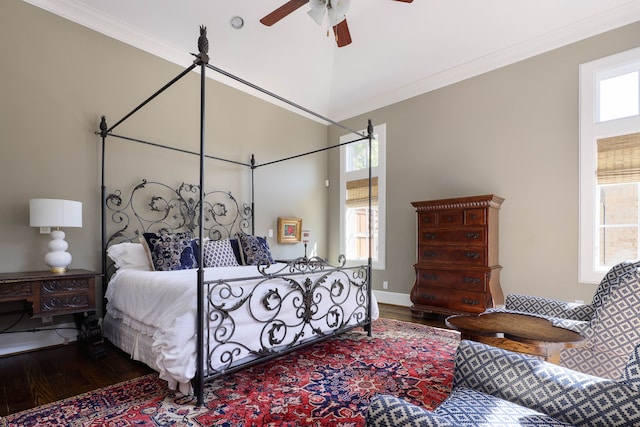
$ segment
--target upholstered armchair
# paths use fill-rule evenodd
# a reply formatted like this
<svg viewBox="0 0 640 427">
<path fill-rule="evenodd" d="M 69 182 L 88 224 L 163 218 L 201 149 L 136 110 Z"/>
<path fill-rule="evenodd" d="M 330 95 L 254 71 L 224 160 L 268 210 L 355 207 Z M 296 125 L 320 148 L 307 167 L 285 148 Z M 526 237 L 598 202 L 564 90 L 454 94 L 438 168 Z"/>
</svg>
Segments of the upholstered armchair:
<svg viewBox="0 0 640 427">
<path fill-rule="evenodd" d="M 496 309 L 545 317 L 552 321 L 555 325 L 581 333 L 587 328 L 596 311 L 607 299 L 612 289 L 616 287 L 621 277 L 627 273 L 640 267 L 640 262 L 633 262 L 625 261 L 614 266 L 608 271 L 601 281 L 590 304 L 570 303 L 547 298 L 527 295 L 515 294 L 507 295 L 504 309 Z"/>
<path fill-rule="evenodd" d="M 367 427 L 413 426 L 430 427 L 491 425 L 502 426 L 640 426 L 640 345 L 629 355 L 625 370 L 618 380 L 596 377 L 546 362 L 534 357 L 501 349 L 472 341 L 462 340 L 456 353 L 453 386 L 450 396 L 432 412 L 393 396 L 381 395 L 373 397 L 367 412 Z"/>
<path fill-rule="evenodd" d="M 573 330 L 581 334 L 586 339 L 580 346 L 562 350 L 560 364 L 570 368 L 594 375 L 614 379 L 619 378 L 629 355 L 636 344 L 640 343 L 640 262 L 624 262 L 612 267 L 602 280 L 590 304 L 573 304 L 546 298 L 523 295 L 507 295 L 504 309 L 493 309 L 497 311 L 515 312 L 547 318 L 556 326 Z"/>
</svg>

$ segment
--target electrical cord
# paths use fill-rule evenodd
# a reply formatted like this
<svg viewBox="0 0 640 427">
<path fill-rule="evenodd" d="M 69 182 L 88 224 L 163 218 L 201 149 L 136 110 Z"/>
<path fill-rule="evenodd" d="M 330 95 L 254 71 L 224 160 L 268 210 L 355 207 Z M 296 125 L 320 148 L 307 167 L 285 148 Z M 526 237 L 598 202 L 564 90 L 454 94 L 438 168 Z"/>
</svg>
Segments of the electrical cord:
<svg viewBox="0 0 640 427">
<path fill-rule="evenodd" d="M 16 326 L 24 317 L 26 313 L 26 311 L 23 311 L 18 319 L 12 324 L 6 328 L 0 331 L 0 334 L 2 334 L 6 333 L 12 328 Z"/>
<path fill-rule="evenodd" d="M 0 330 L 0 334 L 23 333 L 29 332 L 36 333 L 34 332 L 51 331 L 56 331 L 56 334 L 63 338 L 68 339 L 68 337 L 65 337 L 57 333 L 57 331 L 62 330 L 78 330 L 74 327 L 60 327 L 38 328 L 23 329 L 21 330 L 13 331 L 9 330 L 18 325 L 22 320 L 27 312 L 26 310 L 21 313 L 19 318 L 15 322 L 4 329 Z"/>
</svg>

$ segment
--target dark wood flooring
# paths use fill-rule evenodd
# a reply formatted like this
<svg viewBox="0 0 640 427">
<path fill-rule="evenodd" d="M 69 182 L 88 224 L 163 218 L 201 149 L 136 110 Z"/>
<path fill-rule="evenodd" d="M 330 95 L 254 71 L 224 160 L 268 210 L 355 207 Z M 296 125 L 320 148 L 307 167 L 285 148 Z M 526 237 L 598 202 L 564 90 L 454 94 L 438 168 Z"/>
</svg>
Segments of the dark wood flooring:
<svg viewBox="0 0 640 427">
<path fill-rule="evenodd" d="M 88 356 L 79 345 L 73 344 L 8 356 L 0 357 L 0 416 L 21 411 L 138 377 L 153 371 L 145 365 L 132 360 L 124 353 L 106 342 L 107 349 L 105 357 L 94 359 Z M 444 317 L 435 315 L 422 319 L 413 319 L 408 308 L 384 304 L 380 304 L 381 317 L 426 324 L 444 328 Z"/>
</svg>

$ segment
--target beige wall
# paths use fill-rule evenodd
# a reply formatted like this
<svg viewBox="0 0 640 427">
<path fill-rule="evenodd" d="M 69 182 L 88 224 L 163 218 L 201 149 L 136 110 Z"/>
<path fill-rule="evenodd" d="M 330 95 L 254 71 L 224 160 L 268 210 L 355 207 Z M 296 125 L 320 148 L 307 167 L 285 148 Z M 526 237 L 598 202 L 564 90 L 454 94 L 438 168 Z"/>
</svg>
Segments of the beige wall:
<svg viewBox="0 0 640 427">
<path fill-rule="evenodd" d="M 65 230 L 73 259 L 71 267 L 100 270 L 100 140 L 95 134 L 101 114 L 112 124 L 144 99 L 181 72 L 182 68 L 18 0 L 3 0 L 0 4 L 0 176 L 2 204 L 0 211 L 0 273 L 47 269 L 43 260 L 49 238 L 29 226 L 28 202 L 30 198 L 45 197 L 77 200 L 83 203 L 83 228 Z M 254 152 L 258 164 L 326 146 L 328 127 L 208 79 L 207 84 L 207 154 L 247 162 Z M 269 229 L 276 229 L 277 216 L 302 217 L 304 227 L 314 230 L 318 253 L 326 256 L 326 154 L 290 162 L 286 168 L 274 166 L 256 169 L 256 233 L 266 235 Z M 199 75 L 194 73 L 170 89 L 132 119 L 116 129 L 117 133 L 196 151 L 199 147 Z M 184 181 L 197 184 L 198 158 L 125 143 L 109 137 L 107 178 L 110 188 L 123 188 L 142 178 L 178 185 Z M 241 202 L 250 202 L 250 171 L 207 161 L 207 189 L 230 189 Z M 303 245 L 278 245 L 273 238 L 270 243 L 276 257 L 302 256 Z M 12 322 L 13 318 L 0 317 L 0 324 Z"/>
<path fill-rule="evenodd" d="M 578 263 L 578 64 L 639 46 L 640 23 L 631 25 L 479 76 L 351 119 L 346 124 L 357 129 L 363 128 L 368 118 L 387 125 L 387 270 L 374 272 L 374 289 L 381 289 L 381 281 L 387 280 L 393 292 L 408 293 L 415 278 L 412 265 L 416 260 L 415 212 L 409 202 L 414 201 L 493 193 L 506 199 L 500 212 L 500 259 L 502 267 L 502 286 L 505 293 L 525 293 L 548 296 L 570 301 L 577 299 L 590 301 L 596 285 L 578 284 L 577 279 Z M 331 254 L 338 252 L 337 226 L 330 221 Z M 338 183 L 337 154 L 329 162 L 331 180 Z M 331 220 L 337 210 L 337 193 L 331 192 Z M 335 142 L 343 132 L 333 127 L 330 131 L 330 142 Z"/>
</svg>

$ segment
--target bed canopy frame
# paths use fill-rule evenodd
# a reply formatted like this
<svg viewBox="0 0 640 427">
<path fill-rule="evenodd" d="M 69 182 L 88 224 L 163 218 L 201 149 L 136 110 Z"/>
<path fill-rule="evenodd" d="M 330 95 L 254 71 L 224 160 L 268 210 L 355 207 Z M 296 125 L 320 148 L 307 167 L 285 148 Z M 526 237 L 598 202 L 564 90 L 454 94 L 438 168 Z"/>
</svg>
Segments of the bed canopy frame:
<svg viewBox="0 0 640 427">
<path fill-rule="evenodd" d="M 97 134 L 101 140 L 101 208 L 102 272 L 104 280 L 102 287 L 103 314 L 105 310 L 104 294 L 107 286 L 108 268 L 107 250 L 110 240 L 107 231 L 107 207 L 111 195 L 107 195 L 105 166 L 107 154 L 106 148 L 108 138 L 114 138 L 196 156 L 199 158 L 199 185 L 190 187 L 190 191 L 197 191 L 197 200 L 201 201 L 205 200 L 205 160 L 210 159 L 234 164 L 249 168 L 251 172 L 250 191 L 251 206 L 243 209 L 244 213 L 250 213 L 251 225 L 251 233 L 255 234 L 255 205 L 254 190 L 256 169 L 337 148 L 357 142 L 368 140 L 368 168 L 369 190 L 368 213 L 368 256 L 366 268 L 368 280 L 367 293 L 368 299 L 366 332 L 371 336 L 371 321 L 370 317 L 372 292 L 371 280 L 372 264 L 372 233 L 373 229 L 372 216 L 372 142 L 374 138 L 372 121 L 368 120 L 366 133 L 361 133 L 346 126 L 210 64 L 208 53 L 208 43 L 205 26 L 201 26 L 198 41 L 198 54 L 191 53 L 196 59 L 188 67 L 112 125 L 108 126 L 106 117 L 102 115 Z M 343 129 L 358 137 L 350 141 L 260 164 L 256 163 L 255 156 L 251 155 L 249 163 L 223 158 L 205 154 L 205 121 L 206 113 L 205 84 L 208 70 L 222 75 L 314 117 Z M 200 98 L 199 153 L 114 133 L 115 129 L 173 85 L 194 70 L 200 72 Z M 198 324 L 197 335 L 197 371 L 193 383 L 198 406 L 204 404 L 204 328 L 204 286 L 203 251 L 199 251 L 197 274 L 197 298 L 198 302 L 197 311 Z M 196 203 L 195 210 L 197 217 L 194 226 L 198 232 L 196 236 L 202 249 L 206 222 L 198 219 L 205 218 L 205 203 Z M 322 259 L 307 259 L 305 254 L 305 258 L 298 258 L 294 263 L 308 263 L 310 269 L 324 268 L 316 263 L 324 264 Z M 265 357 L 256 362 L 263 362 L 271 357 Z M 340 260 L 344 265 L 344 256 L 340 255 Z M 247 221 L 248 217 L 242 217 L 241 221 Z M 139 188 L 147 182 L 143 180 Z M 272 356 L 277 357 L 283 353 L 279 353 Z"/>
</svg>

